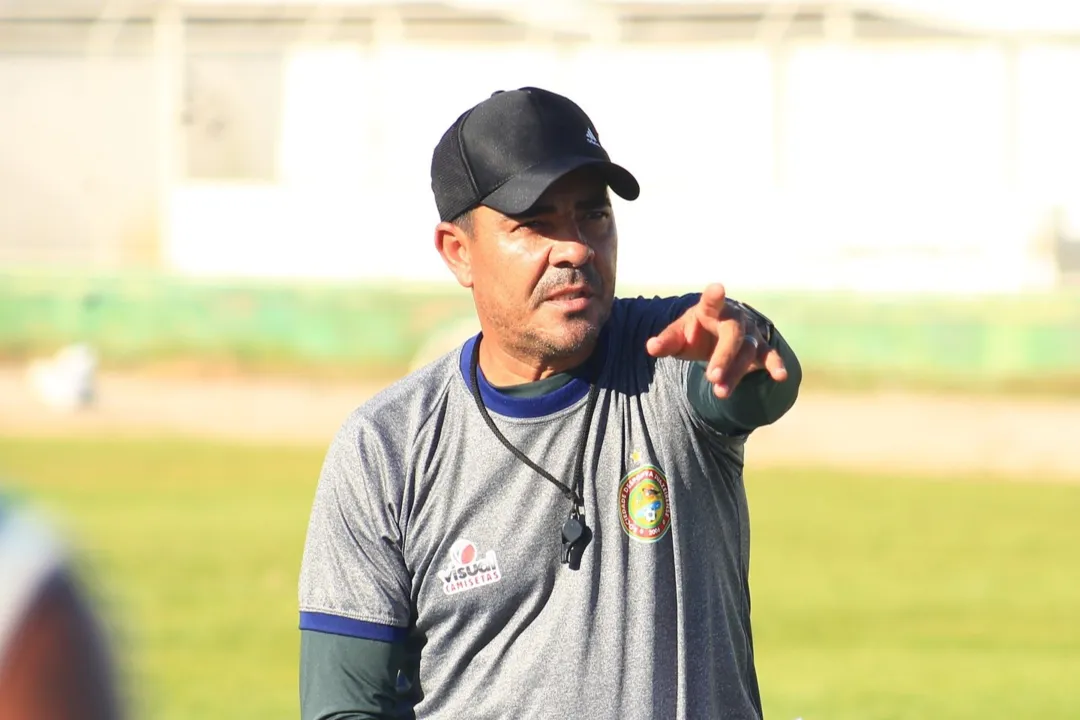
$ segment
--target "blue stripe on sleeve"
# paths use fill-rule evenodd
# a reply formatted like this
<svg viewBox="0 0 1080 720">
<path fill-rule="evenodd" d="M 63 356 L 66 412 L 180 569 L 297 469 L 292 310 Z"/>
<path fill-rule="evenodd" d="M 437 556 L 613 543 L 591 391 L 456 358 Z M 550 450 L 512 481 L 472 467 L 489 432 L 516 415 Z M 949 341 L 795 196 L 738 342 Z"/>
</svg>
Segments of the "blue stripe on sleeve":
<svg viewBox="0 0 1080 720">
<path fill-rule="evenodd" d="M 329 614 L 314 612 L 300 612 L 300 629 L 394 643 L 404 641 L 408 635 L 408 628 L 369 622 Z"/>
</svg>

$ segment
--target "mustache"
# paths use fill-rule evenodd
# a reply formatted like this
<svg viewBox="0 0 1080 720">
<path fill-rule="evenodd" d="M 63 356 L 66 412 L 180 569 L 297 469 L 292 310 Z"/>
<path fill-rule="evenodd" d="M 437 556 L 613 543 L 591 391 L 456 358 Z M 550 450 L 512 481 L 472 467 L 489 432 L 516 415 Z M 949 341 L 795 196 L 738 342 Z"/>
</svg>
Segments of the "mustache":
<svg viewBox="0 0 1080 720">
<path fill-rule="evenodd" d="M 586 285 L 595 294 L 600 294 L 603 288 L 603 282 L 601 276 L 593 265 L 585 265 L 577 268 L 551 268 L 541 279 L 534 292 L 534 298 L 538 303 L 550 295 L 568 287 Z"/>
</svg>

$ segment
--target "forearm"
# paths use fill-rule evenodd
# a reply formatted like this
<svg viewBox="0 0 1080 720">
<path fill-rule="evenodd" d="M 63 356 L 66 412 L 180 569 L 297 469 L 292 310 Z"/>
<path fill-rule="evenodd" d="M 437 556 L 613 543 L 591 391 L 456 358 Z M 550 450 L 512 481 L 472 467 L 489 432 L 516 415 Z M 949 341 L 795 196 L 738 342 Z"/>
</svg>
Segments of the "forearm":
<svg viewBox="0 0 1080 720">
<path fill-rule="evenodd" d="M 757 428 L 774 423 L 790 410 L 796 401 L 802 377 L 801 366 L 796 355 L 778 331 L 774 332 L 770 344 L 780 355 L 788 374 L 787 379 L 781 382 L 774 381 L 764 369 L 747 374 L 728 398 L 717 398 L 713 391 L 713 385 L 705 377 L 705 363 L 695 362 L 690 369 L 687 391 L 690 403 L 704 420 L 716 430 L 729 435 L 745 434 Z"/>
</svg>

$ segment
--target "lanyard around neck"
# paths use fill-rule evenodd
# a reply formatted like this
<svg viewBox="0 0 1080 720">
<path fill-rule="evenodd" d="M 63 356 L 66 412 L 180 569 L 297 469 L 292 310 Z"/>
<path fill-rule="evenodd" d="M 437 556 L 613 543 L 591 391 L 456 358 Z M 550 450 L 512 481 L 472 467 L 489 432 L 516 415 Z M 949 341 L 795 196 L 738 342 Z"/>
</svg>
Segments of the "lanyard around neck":
<svg viewBox="0 0 1080 720">
<path fill-rule="evenodd" d="M 575 569 L 579 566 L 582 553 L 591 538 L 591 533 L 584 520 L 584 459 L 586 446 L 599 393 L 599 383 L 591 382 L 586 408 L 585 421 L 578 439 L 574 478 L 571 486 L 561 482 L 546 470 L 534 462 L 508 440 L 497 427 L 483 401 L 478 380 L 479 353 L 482 335 L 475 340 L 469 367 L 472 393 L 479 411 L 496 438 L 521 461 L 555 486 L 573 504 L 569 516 L 561 530 L 563 548 L 562 561 Z"/>
</svg>

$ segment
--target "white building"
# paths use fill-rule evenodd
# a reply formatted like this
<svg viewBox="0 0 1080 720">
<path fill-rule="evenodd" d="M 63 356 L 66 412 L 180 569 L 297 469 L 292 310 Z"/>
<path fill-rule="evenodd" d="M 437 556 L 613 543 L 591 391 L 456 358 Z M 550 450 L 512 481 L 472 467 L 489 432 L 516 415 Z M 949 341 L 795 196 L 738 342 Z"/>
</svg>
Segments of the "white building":
<svg viewBox="0 0 1080 720">
<path fill-rule="evenodd" d="M 644 189 L 638 203 L 619 203 L 621 280 L 628 285 L 695 286 L 716 278 L 739 288 L 982 291 L 1040 290 L 1059 283 L 1055 237 L 1078 232 L 1068 213 L 1080 200 L 1080 11 L 1065 3 L 910 0 L 824 3 L 591 0 L 415 2 L 311 1 L 8 0 L 0 5 L 0 265 L 111 269 L 148 266 L 190 274 L 448 280 L 430 242 L 436 216 L 427 178 L 431 149 L 458 113 L 497 89 L 537 84 L 572 96 L 594 118 L 608 151 L 637 175 Z"/>
</svg>

